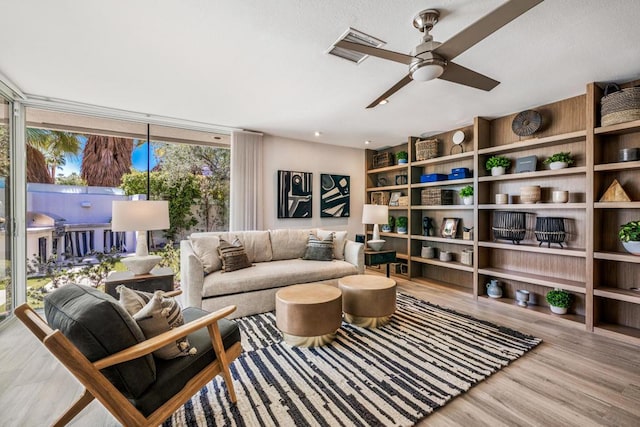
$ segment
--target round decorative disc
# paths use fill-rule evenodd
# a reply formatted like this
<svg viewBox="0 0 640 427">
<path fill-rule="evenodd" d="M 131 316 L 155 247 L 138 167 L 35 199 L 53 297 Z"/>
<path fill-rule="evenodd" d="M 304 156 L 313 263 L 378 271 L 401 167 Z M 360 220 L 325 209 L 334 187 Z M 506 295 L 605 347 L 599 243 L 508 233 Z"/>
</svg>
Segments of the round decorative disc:
<svg viewBox="0 0 640 427">
<path fill-rule="evenodd" d="M 519 136 L 529 136 L 535 133 L 540 127 L 542 123 L 542 118 L 539 112 L 532 110 L 526 110 L 521 112 L 516 115 L 512 122 L 512 129 L 515 134 Z"/>
<path fill-rule="evenodd" d="M 463 131 L 459 130 L 455 132 L 452 137 L 452 142 L 457 145 L 458 145 L 463 143 L 465 139 L 465 135 Z"/>
</svg>

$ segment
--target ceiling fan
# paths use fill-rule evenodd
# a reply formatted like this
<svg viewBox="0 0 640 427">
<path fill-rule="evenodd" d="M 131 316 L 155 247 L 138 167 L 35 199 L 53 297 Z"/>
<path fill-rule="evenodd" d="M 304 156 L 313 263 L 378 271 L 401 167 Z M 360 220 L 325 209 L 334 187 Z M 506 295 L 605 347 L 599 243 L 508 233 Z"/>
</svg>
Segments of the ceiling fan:
<svg viewBox="0 0 640 427">
<path fill-rule="evenodd" d="M 443 43 L 435 42 L 429 33 L 438 21 L 439 11 L 435 9 L 424 10 L 417 14 L 413 21 L 413 25 L 424 34 L 422 42 L 414 48 L 410 55 L 405 54 L 344 40 L 338 41 L 335 46 L 365 54 L 409 65 L 409 73 L 401 80 L 370 104 L 366 108 L 372 108 L 383 103 L 393 94 L 413 80 L 426 81 L 437 78 L 487 91 L 492 90 L 500 82 L 450 61 L 494 32 L 544 0 L 510 0 Z"/>
</svg>

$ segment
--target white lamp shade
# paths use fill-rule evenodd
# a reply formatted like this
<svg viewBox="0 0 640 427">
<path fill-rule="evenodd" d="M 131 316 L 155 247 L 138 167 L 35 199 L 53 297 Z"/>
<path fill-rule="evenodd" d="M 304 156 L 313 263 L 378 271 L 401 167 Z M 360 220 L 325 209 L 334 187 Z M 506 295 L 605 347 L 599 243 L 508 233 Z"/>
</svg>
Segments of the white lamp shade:
<svg viewBox="0 0 640 427">
<path fill-rule="evenodd" d="M 112 231 L 164 230 L 170 228 L 169 217 L 168 201 L 112 201 L 112 222 L 111 227 Z"/>
<path fill-rule="evenodd" d="M 378 205 L 364 204 L 363 209 L 362 224 L 386 224 L 388 221 L 389 212 L 388 210 L 388 206 L 384 205 Z"/>
<path fill-rule="evenodd" d="M 435 79 L 443 74 L 444 68 L 439 64 L 426 64 L 414 70 L 412 74 L 412 79 L 418 81 L 427 81 Z"/>
</svg>

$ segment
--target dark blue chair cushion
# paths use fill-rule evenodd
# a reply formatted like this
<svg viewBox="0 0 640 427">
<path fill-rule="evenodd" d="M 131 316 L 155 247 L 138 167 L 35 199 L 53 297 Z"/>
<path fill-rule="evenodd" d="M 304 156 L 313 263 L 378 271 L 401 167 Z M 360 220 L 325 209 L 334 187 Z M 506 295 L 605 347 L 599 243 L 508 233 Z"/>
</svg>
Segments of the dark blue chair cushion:
<svg viewBox="0 0 640 427">
<path fill-rule="evenodd" d="M 188 335 L 188 339 L 191 345 L 197 349 L 197 354 L 166 360 L 156 359 L 156 381 L 139 398 L 130 400 L 146 417 L 181 390 L 189 380 L 209 364 L 217 359 L 206 327 Z M 241 339 L 239 326 L 235 322 L 225 319 L 220 319 L 218 323 L 224 347 L 226 350 Z M 194 307 L 188 307 L 183 310 L 184 321 L 188 323 L 209 313 Z"/>
<path fill-rule="evenodd" d="M 113 297 L 96 289 L 82 285 L 68 284 L 45 297 L 44 305 L 47 322 L 54 329 L 58 329 L 92 362 L 101 359 L 145 340 L 143 333 L 135 321 Z M 103 373 L 129 400 L 139 397 L 156 381 L 156 368 L 154 358 L 150 355 L 104 369 Z"/>
</svg>

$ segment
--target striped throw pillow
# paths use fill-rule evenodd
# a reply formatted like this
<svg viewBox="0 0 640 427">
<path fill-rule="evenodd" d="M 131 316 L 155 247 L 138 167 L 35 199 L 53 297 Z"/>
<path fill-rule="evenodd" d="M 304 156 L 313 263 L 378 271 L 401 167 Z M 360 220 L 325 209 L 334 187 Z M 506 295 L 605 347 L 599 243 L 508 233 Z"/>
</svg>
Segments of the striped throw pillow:
<svg viewBox="0 0 640 427">
<path fill-rule="evenodd" d="M 237 237 L 232 244 L 220 238 L 220 243 L 218 247 L 218 251 L 222 264 L 222 272 L 230 272 L 246 268 L 252 266 L 248 258 L 246 251 Z"/>
<path fill-rule="evenodd" d="M 309 235 L 305 253 L 303 259 L 307 260 L 330 261 L 333 259 L 333 233 L 329 234 L 325 239 L 321 240 L 314 234 L 310 233 Z"/>
</svg>

